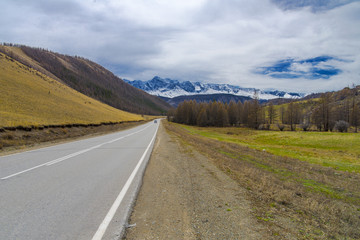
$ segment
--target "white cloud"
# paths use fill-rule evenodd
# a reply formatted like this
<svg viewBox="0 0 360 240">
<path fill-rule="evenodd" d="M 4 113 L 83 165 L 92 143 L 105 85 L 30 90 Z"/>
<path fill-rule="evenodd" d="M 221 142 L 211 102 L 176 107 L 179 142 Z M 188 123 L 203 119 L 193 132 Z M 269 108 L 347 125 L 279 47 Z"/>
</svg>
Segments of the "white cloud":
<svg viewBox="0 0 360 240">
<path fill-rule="evenodd" d="M 31 1 L 13 0 L 2 4 L 4 14 L 0 15 L 0 41 L 11 42 L 43 47 L 69 54 L 85 56 L 108 67 L 120 76 L 132 79 L 149 79 L 156 75 L 184 80 L 230 83 L 248 87 L 311 91 L 339 89 L 352 83 L 359 84 L 360 68 L 360 2 L 349 3 L 333 0 L 331 4 L 324 7 L 316 5 L 322 11 L 314 11 L 309 7 L 301 8 L 297 7 L 292 10 L 283 10 L 269 0 L 229 0 L 225 1 L 215 0 L 188 0 L 184 1 L 170 0 L 77 0 L 55 1 L 35 0 Z M 334 66 L 342 70 L 341 74 L 328 80 L 284 79 L 275 79 L 254 73 L 254 69 L 288 58 L 301 59 L 313 58 L 322 55 L 328 55 L 352 61 L 334 62 Z M 298 64 L 292 67 L 305 70 L 310 67 L 302 64 Z"/>
<path fill-rule="evenodd" d="M 313 66 L 311 65 L 313 64 L 307 63 L 298 63 L 296 62 L 291 65 L 291 70 L 295 72 L 309 72 Z"/>
</svg>

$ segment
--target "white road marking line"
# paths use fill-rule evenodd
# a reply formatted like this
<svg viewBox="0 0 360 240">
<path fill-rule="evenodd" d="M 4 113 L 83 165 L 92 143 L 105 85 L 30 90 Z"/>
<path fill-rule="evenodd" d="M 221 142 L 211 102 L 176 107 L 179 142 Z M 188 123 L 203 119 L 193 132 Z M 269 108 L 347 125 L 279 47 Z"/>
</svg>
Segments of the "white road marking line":
<svg viewBox="0 0 360 240">
<path fill-rule="evenodd" d="M 154 141 L 159 127 L 159 124 L 158 124 L 154 135 L 152 139 L 143 154 L 138 163 L 131 174 L 127 181 L 114 202 L 106 216 L 93 237 L 92 240 L 101 240 L 114 216 L 122 201 L 130 186 L 136 175 L 150 148 L 150 147 Z"/>
<path fill-rule="evenodd" d="M 16 173 L 10 175 L 5 177 L 1 178 L 1 180 L 5 180 L 16 176 L 33 170 L 44 166 L 50 166 L 54 164 L 56 164 L 63 161 L 76 156 L 92 150 L 100 147 L 106 144 L 109 144 L 117 141 L 130 136 L 138 133 L 143 131 L 152 125 L 149 125 L 140 130 L 129 134 L 112 140 L 95 146 L 76 152 L 60 158 L 55 159 L 50 161 L 33 167 Z"/>
<path fill-rule="evenodd" d="M 51 146 L 41 147 L 36 149 L 20 152 L 8 154 L 9 155 L 4 155 L 0 156 L 0 158 L 12 157 L 13 156 L 22 154 L 26 153 L 30 153 L 35 152 L 41 150 L 43 150 L 54 147 L 54 146 L 58 146 L 57 145 L 53 145 Z M 66 144 L 74 143 L 72 142 L 83 141 L 81 140 L 75 140 L 71 141 L 62 143 L 57 144 L 59 145 Z M 128 130 L 122 130 L 124 131 L 128 131 L 132 129 L 126 129 Z M 109 133 L 112 134 L 117 134 L 115 133 Z M 101 135 L 103 136 L 98 136 L 101 137 L 106 135 Z M 87 138 L 90 139 L 92 138 Z M 83 139 L 86 140 L 88 139 Z"/>
<path fill-rule="evenodd" d="M 46 164 L 47 163 L 43 164 L 30 168 L 14 174 L 1 178 L 1 180 L 5 180 L 7 179 L 23 173 L 26 173 L 27 172 L 43 166 Z"/>
<path fill-rule="evenodd" d="M 102 143 L 104 144 L 100 144 L 87 149 L 82 150 L 66 156 L 62 157 L 46 163 L 45 165 L 47 166 L 51 166 L 52 165 L 60 162 L 65 160 L 76 156 L 92 150 L 98 148 L 102 146 L 107 143 Z"/>
</svg>

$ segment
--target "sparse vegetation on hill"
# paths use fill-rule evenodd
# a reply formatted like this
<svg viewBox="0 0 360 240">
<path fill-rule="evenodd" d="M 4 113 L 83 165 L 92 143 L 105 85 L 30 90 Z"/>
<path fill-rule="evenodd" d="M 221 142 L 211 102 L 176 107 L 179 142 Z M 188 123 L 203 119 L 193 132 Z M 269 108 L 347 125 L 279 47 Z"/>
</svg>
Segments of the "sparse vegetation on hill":
<svg viewBox="0 0 360 240">
<path fill-rule="evenodd" d="M 89 60 L 79 57 L 68 56 L 42 49 L 23 46 L 7 46 L 0 46 L 0 51 L 23 64 L 44 74 L 60 82 L 64 83 L 70 87 L 86 95 L 116 108 L 126 111 L 141 114 L 146 114 L 159 115 L 165 113 L 171 106 L 159 98 L 148 94 L 128 84 L 103 67 Z"/>
<path fill-rule="evenodd" d="M 136 121 L 143 120 L 141 116 L 119 110 L 86 96 L 32 68 L 24 65 L 10 57 L 0 52 L 0 127 L 27 126 L 59 125 L 70 124 L 90 124 L 106 122 Z"/>
</svg>

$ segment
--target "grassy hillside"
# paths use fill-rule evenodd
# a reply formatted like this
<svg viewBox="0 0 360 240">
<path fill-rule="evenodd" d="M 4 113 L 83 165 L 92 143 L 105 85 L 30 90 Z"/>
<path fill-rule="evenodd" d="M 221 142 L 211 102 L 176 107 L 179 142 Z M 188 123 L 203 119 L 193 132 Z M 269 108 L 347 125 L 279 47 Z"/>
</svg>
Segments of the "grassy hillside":
<svg viewBox="0 0 360 240">
<path fill-rule="evenodd" d="M 146 114 L 159 115 L 167 111 L 171 107 L 166 102 L 157 97 L 148 94 L 128 84 L 103 67 L 89 60 L 79 57 L 73 57 L 56 53 L 42 49 L 23 46 L 14 47 L 6 46 L 0 46 L 0 52 L 5 53 L 16 60 L 27 66 L 37 70 L 42 73 L 60 82 L 64 83 L 70 87 L 86 95 L 116 108 L 130 112 L 142 114 Z"/>
<path fill-rule="evenodd" d="M 84 124 L 93 123 L 143 120 L 141 116 L 116 109 L 84 95 L 38 71 L 24 65 L 4 54 L 0 52 L 0 127 L 13 126 L 30 126 L 67 124 L 80 123 Z"/>
</svg>

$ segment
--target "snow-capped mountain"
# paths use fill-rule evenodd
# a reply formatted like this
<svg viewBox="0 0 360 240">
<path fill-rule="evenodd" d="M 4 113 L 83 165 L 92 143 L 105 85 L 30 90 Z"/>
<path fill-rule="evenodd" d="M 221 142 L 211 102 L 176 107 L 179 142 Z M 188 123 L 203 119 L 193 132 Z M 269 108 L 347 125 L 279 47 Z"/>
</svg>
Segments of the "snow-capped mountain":
<svg viewBox="0 0 360 240">
<path fill-rule="evenodd" d="M 192 82 L 188 81 L 180 82 L 180 81 L 167 78 L 164 79 L 156 76 L 152 79 L 147 81 L 135 80 L 134 81 L 124 80 L 125 81 L 133 86 L 142 90 L 152 95 L 163 97 L 172 98 L 180 96 L 189 95 L 217 94 L 231 94 L 239 96 L 253 97 L 255 91 L 257 92 L 259 99 L 268 100 L 278 98 L 300 98 L 305 96 L 305 94 L 299 93 L 294 93 L 275 90 L 261 90 L 253 88 L 244 88 L 237 86 L 226 84 L 216 84 L 208 83 Z"/>
</svg>

